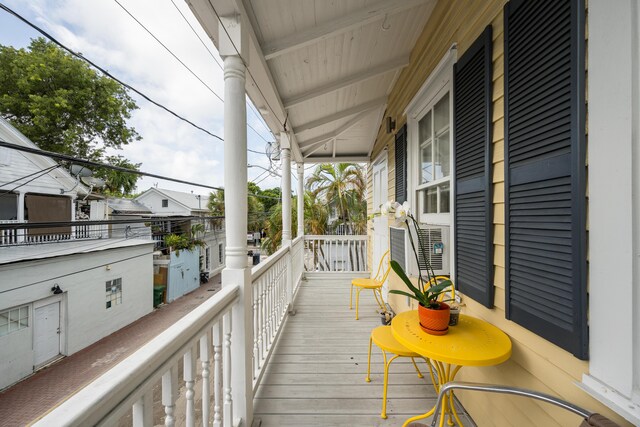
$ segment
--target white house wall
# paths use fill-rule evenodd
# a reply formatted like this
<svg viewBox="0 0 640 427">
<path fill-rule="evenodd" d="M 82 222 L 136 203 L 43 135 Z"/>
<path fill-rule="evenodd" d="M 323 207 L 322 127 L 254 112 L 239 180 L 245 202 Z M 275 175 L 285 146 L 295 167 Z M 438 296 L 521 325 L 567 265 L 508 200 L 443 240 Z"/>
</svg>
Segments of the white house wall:
<svg viewBox="0 0 640 427">
<path fill-rule="evenodd" d="M 8 182 L 16 180 L 31 174 L 35 174 L 43 170 L 46 166 L 35 163 L 26 157 L 22 152 L 10 151 L 10 166 L 0 166 L 0 183 Z M 57 195 L 61 195 L 61 190 L 65 191 L 64 195 L 70 195 L 75 197 L 76 193 L 72 186 L 58 180 L 53 177 L 62 177 L 62 173 L 58 172 L 56 169 L 51 172 L 44 175 L 30 183 L 20 187 L 16 192 L 29 193 L 37 193 Z M 24 179 L 11 186 L 14 187 L 19 183 L 24 182 Z M 2 188 L 4 192 L 12 188 Z"/>
<path fill-rule="evenodd" d="M 134 246 L 66 256 L 36 261 L 0 265 L 0 310 L 29 305 L 29 327 L 0 337 L 0 389 L 9 386 L 32 372 L 34 363 L 33 344 L 34 314 L 33 303 L 52 296 L 51 288 L 57 283 L 63 291 L 61 306 L 61 354 L 70 355 L 114 332 L 152 311 L 153 307 L 153 273 L 152 258 L 153 242 Z M 122 303 L 106 309 L 106 281 L 122 277 Z"/>
<path fill-rule="evenodd" d="M 0 183 L 12 181 L 43 170 L 55 164 L 52 159 L 5 148 L 0 148 Z M 81 184 L 77 187 L 75 181 L 63 168 L 58 168 L 21 187 L 17 191 L 23 193 L 37 193 L 61 195 L 61 190 L 71 197 L 76 197 L 78 188 L 85 188 Z M 19 145 L 34 147 L 36 146 L 5 121 L 0 118 L 0 139 Z M 5 191 L 12 188 L 1 188 Z M 25 182 L 22 180 L 17 183 Z"/>
<path fill-rule="evenodd" d="M 172 215 L 181 216 L 191 216 L 191 210 L 183 205 L 168 197 L 156 192 L 150 191 L 143 194 L 135 199 L 144 205 L 152 212 L 156 215 L 164 215 L 168 216 Z M 168 207 L 162 207 L 162 200 L 168 200 Z"/>
</svg>

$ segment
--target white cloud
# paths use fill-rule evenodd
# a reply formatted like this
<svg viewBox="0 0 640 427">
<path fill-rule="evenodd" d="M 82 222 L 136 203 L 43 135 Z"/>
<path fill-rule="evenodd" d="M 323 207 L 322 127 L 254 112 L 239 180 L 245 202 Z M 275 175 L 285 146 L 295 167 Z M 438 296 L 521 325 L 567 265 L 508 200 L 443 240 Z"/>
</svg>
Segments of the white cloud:
<svg viewBox="0 0 640 427">
<path fill-rule="evenodd" d="M 9 1 L 10 6 L 45 29 L 64 44 L 79 52 L 117 77 L 140 90 L 153 99 L 216 135 L 223 136 L 223 103 L 181 65 L 112 0 L 35 0 L 28 2 Z M 223 186 L 223 143 L 183 122 L 132 93 L 140 109 L 133 112 L 130 122 L 144 139 L 129 145 L 119 152 L 135 163 L 142 163 L 142 170 L 153 173 L 214 186 Z M 170 1 L 138 0 L 121 0 L 122 4 L 220 96 L 225 93 L 222 71 L 188 26 Z M 174 1 L 221 63 L 216 50 L 183 0 Z M 205 194 L 210 190 L 161 181 L 159 187 Z M 252 112 L 248 112 L 249 123 L 267 140 L 272 142 L 273 138 Z M 251 149 L 264 152 L 266 142 L 248 129 L 248 142 Z M 265 167 L 270 164 L 266 156 L 248 153 L 248 162 Z M 280 178 L 270 177 L 259 183 L 262 188 L 280 186 Z M 145 190 L 159 179 L 144 178 L 139 181 L 138 190 Z M 250 180 L 262 174 L 263 169 L 251 168 L 247 171 Z"/>
</svg>

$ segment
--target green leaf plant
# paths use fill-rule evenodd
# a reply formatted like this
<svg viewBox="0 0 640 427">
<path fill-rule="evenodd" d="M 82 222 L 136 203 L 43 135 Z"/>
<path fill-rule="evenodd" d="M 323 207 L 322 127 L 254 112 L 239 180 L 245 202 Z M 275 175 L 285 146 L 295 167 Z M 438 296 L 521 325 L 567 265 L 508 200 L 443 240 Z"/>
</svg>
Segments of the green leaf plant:
<svg viewBox="0 0 640 427">
<path fill-rule="evenodd" d="M 393 294 L 403 295 L 416 300 L 424 307 L 434 309 L 439 309 L 442 302 L 452 301 L 452 299 L 439 300 L 440 295 L 444 294 L 454 284 L 449 280 L 437 281 L 435 273 L 429 262 L 429 258 L 427 255 L 427 248 L 424 247 L 422 241 L 418 238 L 419 249 L 423 255 L 427 268 L 423 271 L 419 269 L 417 286 L 414 285 L 397 261 L 392 260 L 390 264 L 392 269 L 405 284 L 411 293 L 399 290 L 390 290 L 389 292 Z M 420 265 L 419 257 L 410 228 L 412 225 L 416 235 L 418 235 L 419 225 L 413 216 L 410 212 L 408 202 L 401 205 L 396 202 L 387 202 L 381 208 L 380 212 L 373 215 L 385 215 L 394 216 L 396 220 L 402 223 L 406 226 L 413 253 L 416 261 L 416 265 Z"/>
</svg>

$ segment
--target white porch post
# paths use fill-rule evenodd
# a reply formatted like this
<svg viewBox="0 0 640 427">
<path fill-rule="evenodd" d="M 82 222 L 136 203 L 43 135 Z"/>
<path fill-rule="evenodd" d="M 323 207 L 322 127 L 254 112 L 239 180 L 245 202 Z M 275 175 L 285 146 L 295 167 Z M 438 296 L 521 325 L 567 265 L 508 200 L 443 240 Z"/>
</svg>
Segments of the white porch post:
<svg viewBox="0 0 640 427">
<path fill-rule="evenodd" d="M 297 230 L 297 236 L 299 237 L 304 235 L 304 163 L 297 163 L 297 175 L 298 183 L 297 194 L 298 198 L 297 203 L 297 219 L 298 223 Z"/>
<path fill-rule="evenodd" d="M 224 173 L 226 240 L 226 267 L 222 273 L 223 286 L 240 285 L 240 302 L 233 307 L 231 315 L 231 379 L 232 413 L 235 420 L 241 419 L 245 426 L 251 426 L 253 419 L 253 396 L 252 383 L 253 379 L 252 354 L 253 332 L 251 279 L 247 261 L 247 145 L 245 91 L 245 75 L 246 69 L 242 58 L 248 58 L 248 36 L 242 27 L 239 16 L 222 17 L 222 24 L 219 28 L 219 52 L 224 61 L 225 102 L 224 107 Z"/>
<path fill-rule="evenodd" d="M 18 195 L 17 216 L 17 220 L 22 222 L 25 221 L 24 213 L 25 199 L 25 193 L 21 191 Z M 23 229 L 18 229 L 17 232 L 18 233 L 17 237 L 17 241 L 21 243 L 26 241 L 27 228 Z"/>
<path fill-rule="evenodd" d="M 291 230 L 291 153 L 290 136 L 285 132 L 280 133 L 280 139 L 282 166 L 282 246 L 288 244 L 291 240 L 292 235 Z"/>
<path fill-rule="evenodd" d="M 287 257 L 286 286 L 288 309 L 289 314 L 295 313 L 293 306 L 293 284 L 291 248 L 292 239 L 291 220 L 291 143 L 289 134 L 285 132 L 281 132 L 280 137 L 282 168 L 282 246 L 290 248 Z"/>
</svg>

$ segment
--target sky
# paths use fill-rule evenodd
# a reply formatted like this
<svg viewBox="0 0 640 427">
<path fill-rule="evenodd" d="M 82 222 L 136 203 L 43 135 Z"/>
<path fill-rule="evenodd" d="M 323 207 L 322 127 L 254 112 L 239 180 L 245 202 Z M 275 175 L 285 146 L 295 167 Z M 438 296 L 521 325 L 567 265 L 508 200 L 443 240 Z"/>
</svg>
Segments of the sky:
<svg viewBox="0 0 640 427">
<path fill-rule="evenodd" d="M 72 50 L 78 52 L 114 75 L 180 115 L 219 136 L 223 137 L 223 103 L 192 75 L 137 23 L 113 0 L 0 0 L 4 4 L 43 29 Z M 139 108 L 133 112 L 129 123 L 143 137 L 141 141 L 134 142 L 117 151 L 112 150 L 108 154 L 121 154 L 135 163 L 142 163 L 141 170 L 147 172 L 214 186 L 224 186 L 223 142 L 183 122 L 131 92 Z M 184 14 L 218 61 L 222 63 L 215 47 L 183 0 L 139 0 L 118 0 L 125 7 L 215 92 L 223 98 L 224 86 L 222 71 L 179 13 L 175 6 Z M 6 12 L 0 9 L 0 44 L 21 48 L 27 47 L 31 39 L 41 36 L 35 30 Z M 257 132 L 247 128 L 248 147 L 264 153 L 267 142 L 275 139 L 252 106 L 247 105 L 247 121 Z M 138 182 L 137 191 L 143 191 L 156 184 L 160 188 L 208 195 L 209 189 L 143 177 Z M 267 175 L 261 167 L 248 168 L 249 181 L 256 181 L 261 188 L 280 187 L 280 177 Z M 248 152 L 248 164 L 269 167 L 267 155 Z"/>
</svg>

